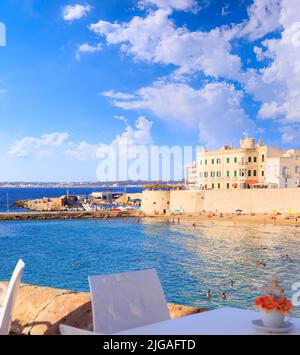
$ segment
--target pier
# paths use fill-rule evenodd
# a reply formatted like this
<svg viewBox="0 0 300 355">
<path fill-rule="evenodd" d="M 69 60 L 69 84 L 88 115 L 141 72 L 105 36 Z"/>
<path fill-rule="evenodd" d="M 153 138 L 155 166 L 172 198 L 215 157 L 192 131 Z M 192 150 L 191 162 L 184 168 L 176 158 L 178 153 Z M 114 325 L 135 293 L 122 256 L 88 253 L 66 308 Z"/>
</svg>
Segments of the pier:
<svg viewBox="0 0 300 355">
<path fill-rule="evenodd" d="M 52 212 L 20 212 L 0 213 L 0 221 L 23 220 L 55 220 L 78 219 L 98 219 L 121 218 L 137 217 L 141 216 L 141 213 L 134 211 L 123 211 L 119 212 L 103 211 L 93 211 L 89 212 L 85 211 L 54 211 Z"/>
</svg>

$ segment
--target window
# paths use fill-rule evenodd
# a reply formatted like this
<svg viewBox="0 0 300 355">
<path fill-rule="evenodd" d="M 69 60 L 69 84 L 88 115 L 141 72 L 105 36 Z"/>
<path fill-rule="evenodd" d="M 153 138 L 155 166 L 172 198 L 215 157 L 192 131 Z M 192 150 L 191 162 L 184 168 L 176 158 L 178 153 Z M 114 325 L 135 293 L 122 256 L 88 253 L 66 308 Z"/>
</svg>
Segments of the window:
<svg viewBox="0 0 300 355">
<path fill-rule="evenodd" d="M 227 177 L 230 177 L 230 171 L 227 171 Z"/>
<path fill-rule="evenodd" d="M 217 173 L 217 177 L 221 177 L 221 172 L 219 170 Z"/>
<path fill-rule="evenodd" d="M 217 164 L 221 164 L 221 159 L 219 157 L 217 160 Z"/>
<path fill-rule="evenodd" d="M 257 175 L 257 171 L 255 170 L 253 170 L 253 176 L 256 177 Z"/>
<path fill-rule="evenodd" d="M 215 172 L 211 172 L 211 177 L 215 177 Z"/>
<path fill-rule="evenodd" d="M 248 177 L 251 177 L 251 170 L 248 170 Z"/>
<path fill-rule="evenodd" d="M 212 189 L 214 189 L 214 186 L 216 185 L 212 184 Z"/>
<path fill-rule="evenodd" d="M 262 159 L 261 159 L 263 163 L 265 161 L 265 157 L 263 153 L 262 155 Z"/>
<path fill-rule="evenodd" d="M 264 171 L 261 172 L 263 178 L 265 175 Z"/>
<path fill-rule="evenodd" d="M 241 169 L 240 172 L 240 176 L 243 177 L 245 176 L 245 169 Z"/>
<path fill-rule="evenodd" d="M 204 175 L 205 178 L 209 177 L 208 176 L 208 172 L 205 172 Z"/>
<path fill-rule="evenodd" d="M 238 158 L 236 156 L 234 159 L 234 163 L 237 163 L 238 162 Z"/>
<path fill-rule="evenodd" d="M 230 187 L 230 184 L 228 182 L 227 184 L 227 189 L 231 188 Z"/>
<path fill-rule="evenodd" d="M 257 161 L 257 157 L 254 157 L 254 163 L 258 162 Z"/>
<path fill-rule="evenodd" d="M 228 158 L 226 159 L 227 163 L 230 163 L 230 158 Z"/>
<path fill-rule="evenodd" d="M 220 183 L 218 183 L 218 189 L 222 188 L 221 187 Z"/>
<path fill-rule="evenodd" d="M 216 163 L 215 162 L 214 158 L 213 160 L 212 158 L 212 164 Z"/>
<path fill-rule="evenodd" d="M 237 171 L 235 169 L 234 173 L 234 177 L 237 177 Z"/>
<path fill-rule="evenodd" d="M 252 159 L 251 157 L 248 157 L 248 162 L 251 163 Z"/>
<path fill-rule="evenodd" d="M 207 165 L 207 160 L 205 160 L 205 165 Z"/>
</svg>

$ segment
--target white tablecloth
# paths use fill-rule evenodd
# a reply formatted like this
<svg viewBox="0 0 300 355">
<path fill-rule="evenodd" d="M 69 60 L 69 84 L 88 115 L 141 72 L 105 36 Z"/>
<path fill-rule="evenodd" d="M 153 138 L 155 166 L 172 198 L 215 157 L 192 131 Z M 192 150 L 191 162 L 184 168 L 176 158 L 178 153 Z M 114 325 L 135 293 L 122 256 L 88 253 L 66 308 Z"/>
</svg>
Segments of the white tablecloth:
<svg viewBox="0 0 300 355">
<path fill-rule="evenodd" d="M 119 335 L 249 335 L 262 334 L 261 332 L 254 329 L 252 325 L 251 321 L 261 318 L 259 313 L 257 312 L 232 308 L 222 308 L 215 310 L 206 312 L 185 317 L 174 320 L 170 320 L 134 329 L 119 333 Z M 296 335 L 300 335 L 300 319 L 294 317 L 291 322 L 295 325 L 294 329 L 288 334 Z"/>
</svg>

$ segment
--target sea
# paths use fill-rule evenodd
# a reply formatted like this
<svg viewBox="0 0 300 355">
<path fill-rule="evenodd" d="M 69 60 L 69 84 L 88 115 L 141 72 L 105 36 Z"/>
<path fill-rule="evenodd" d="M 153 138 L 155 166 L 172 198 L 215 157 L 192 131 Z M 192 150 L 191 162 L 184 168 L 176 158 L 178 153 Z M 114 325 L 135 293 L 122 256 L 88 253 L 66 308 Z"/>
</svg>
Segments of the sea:
<svg viewBox="0 0 300 355">
<path fill-rule="evenodd" d="M 266 286 L 270 285 L 273 275 L 277 274 L 286 291 L 286 295 L 291 298 L 296 293 L 291 289 L 300 279 L 300 228 L 295 226 L 248 224 L 235 225 L 233 221 L 207 222 L 197 223 L 195 228 L 188 222 L 175 223 L 145 218 L 138 222 L 134 217 L 125 219 L 95 220 L 5 221 L 0 221 L 0 280 L 8 280 L 18 259 L 22 258 L 26 264 L 23 281 L 30 284 L 79 291 L 89 291 L 88 276 L 126 272 L 153 268 L 157 270 L 168 302 L 183 304 L 213 309 L 226 306 L 253 309 L 255 297 L 266 293 Z M 9 189 L 10 199 L 23 199 L 66 194 L 66 189 Z M 89 193 L 95 189 L 73 189 L 70 193 Z M 1 207 L 5 210 L 6 191 L 1 190 Z M 295 307 L 293 315 L 300 318 L 300 309 Z M 208 290 L 213 294 L 210 300 L 205 297 Z M 258 260 L 265 262 L 265 267 L 256 265 Z M 227 299 L 220 298 L 222 291 L 226 293 Z M 288 260 L 282 257 L 288 253 Z"/>
</svg>

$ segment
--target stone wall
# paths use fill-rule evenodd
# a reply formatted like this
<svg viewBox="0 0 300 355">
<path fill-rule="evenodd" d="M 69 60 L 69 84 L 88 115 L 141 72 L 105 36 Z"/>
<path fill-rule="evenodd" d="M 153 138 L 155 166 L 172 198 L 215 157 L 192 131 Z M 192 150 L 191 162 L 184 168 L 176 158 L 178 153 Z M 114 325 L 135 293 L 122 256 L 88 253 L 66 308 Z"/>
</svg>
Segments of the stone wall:
<svg viewBox="0 0 300 355">
<path fill-rule="evenodd" d="M 143 192 L 142 197 L 142 203 L 141 208 L 142 212 L 143 212 L 150 215 L 161 214 L 165 214 L 170 212 L 170 198 L 171 192 L 169 191 L 151 191 L 147 190 Z"/>
<path fill-rule="evenodd" d="M 233 212 L 237 209 L 241 209 L 246 213 L 254 212 L 257 213 L 270 213 L 274 212 L 287 213 L 296 213 L 300 212 L 300 188 L 296 189 L 259 189 L 237 190 L 233 190 L 225 191 L 227 190 L 216 191 L 210 190 L 205 192 L 204 207 L 205 211 L 213 211 L 217 210 L 221 212 Z"/>
<path fill-rule="evenodd" d="M 225 213 L 233 213 L 237 209 L 241 209 L 246 213 L 254 212 L 257 213 L 271 213 L 275 212 L 286 213 L 300 213 L 300 187 L 293 189 L 254 189 L 222 190 L 190 191 L 172 191 L 168 193 L 164 191 L 145 191 L 143 194 L 142 211 L 147 215 L 153 215 L 155 209 L 160 214 L 169 213 L 173 213 L 177 210 L 187 213 L 196 213 L 204 211 L 217 211 Z"/>
<path fill-rule="evenodd" d="M 16 305 L 14 309 L 13 318 L 11 329 L 12 334 L 23 335 L 55 335 L 59 334 L 59 324 L 65 324 L 87 330 L 92 330 L 92 314 L 90 298 L 90 294 L 86 293 L 42 287 L 26 285 L 22 285 L 19 291 Z M 170 315 L 172 319 L 178 318 L 189 315 L 201 312 L 205 310 L 199 308 L 172 304 L 168 304 Z M 0 283 L 5 289 L 8 283 Z"/>
<path fill-rule="evenodd" d="M 204 207 L 204 192 L 202 191 L 172 191 L 171 193 L 170 204 L 170 211 L 173 212 L 180 211 L 184 213 L 193 213 L 196 211 L 202 211 Z"/>
</svg>

